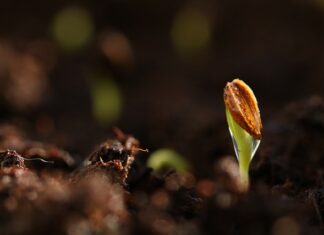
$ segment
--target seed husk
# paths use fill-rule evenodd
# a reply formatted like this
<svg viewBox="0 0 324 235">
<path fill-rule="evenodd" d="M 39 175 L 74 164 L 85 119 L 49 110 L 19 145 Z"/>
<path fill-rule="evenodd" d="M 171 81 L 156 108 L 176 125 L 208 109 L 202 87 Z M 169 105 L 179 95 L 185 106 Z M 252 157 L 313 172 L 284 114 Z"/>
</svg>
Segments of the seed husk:
<svg viewBox="0 0 324 235">
<path fill-rule="evenodd" d="M 239 79 L 235 79 L 231 82 L 227 83 L 224 89 L 224 99 L 225 105 L 235 121 L 239 124 L 238 125 L 246 131 L 256 139 L 261 139 L 262 123 L 257 101 L 255 96 L 251 88 L 243 81 Z"/>
</svg>

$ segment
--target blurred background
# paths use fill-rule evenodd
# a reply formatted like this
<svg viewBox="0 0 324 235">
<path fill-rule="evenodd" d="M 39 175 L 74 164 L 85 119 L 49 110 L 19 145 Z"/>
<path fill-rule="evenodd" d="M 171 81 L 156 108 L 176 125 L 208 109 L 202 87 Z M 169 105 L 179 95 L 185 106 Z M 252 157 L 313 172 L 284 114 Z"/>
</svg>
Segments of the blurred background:
<svg viewBox="0 0 324 235">
<path fill-rule="evenodd" d="M 199 178 L 212 174 L 210 165 L 219 157 L 233 153 L 224 113 L 223 88 L 227 82 L 239 77 L 252 87 L 259 102 L 264 125 L 289 103 L 318 94 L 324 94 L 324 0 L 251 0 L 241 1 L 237 0 L 171 1 L 159 0 L 151 1 L 147 0 L 45 1 L 31 0 L 27 2 L 13 1 L 2 1 L 0 11 L 0 108 L 0 138 L 19 132 L 27 138 L 57 145 L 67 150 L 80 159 L 85 158 L 98 143 L 113 135 L 112 127 L 116 126 L 139 139 L 143 148 L 147 148 L 152 152 L 162 148 L 172 149 L 188 161 Z"/>
</svg>

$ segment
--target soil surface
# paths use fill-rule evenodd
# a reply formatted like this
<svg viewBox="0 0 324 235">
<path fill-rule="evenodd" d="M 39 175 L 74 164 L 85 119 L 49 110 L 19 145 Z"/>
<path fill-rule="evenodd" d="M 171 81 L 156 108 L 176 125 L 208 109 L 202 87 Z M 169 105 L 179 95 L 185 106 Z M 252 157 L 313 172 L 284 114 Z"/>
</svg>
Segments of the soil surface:
<svg viewBox="0 0 324 235">
<path fill-rule="evenodd" d="M 169 235 L 216 235 L 310 235 L 324 234 L 324 58 L 323 1 L 271 0 L 204 0 L 200 1 L 180 0 L 136 0 L 84 0 L 80 1 L 34 0 L 26 1 L 2 0 L 0 11 L 0 235 L 113 235 L 146 234 Z M 237 77 L 245 81 L 253 90 L 258 100 L 264 128 L 261 143 L 250 168 L 251 188 L 243 194 L 238 176 L 238 168 L 225 116 L 223 90 L 226 83 Z M 156 171 L 146 166 L 151 154 L 161 149 L 172 149 L 182 157 L 190 167 L 187 171 L 178 171 L 171 167 Z M 83 45 L 74 50 L 68 50 L 55 34 L 54 26 L 60 21 L 65 36 L 79 28 L 76 39 L 80 44 L 78 33 L 88 32 Z"/>
<path fill-rule="evenodd" d="M 318 96 L 306 100 L 288 105 L 282 112 L 265 124 L 262 146 L 251 167 L 251 190 L 244 194 L 240 189 L 236 159 L 232 156 L 225 155 L 217 159 L 212 167 L 214 177 L 198 177 L 191 173 L 178 173 L 172 169 L 159 173 L 147 167 L 140 158 L 148 154 L 141 149 L 140 141 L 128 134 L 124 134 L 121 130 L 115 128 L 115 137 L 107 140 L 97 146 L 84 162 L 76 162 L 68 152 L 55 146 L 32 141 L 22 136 L 20 130 L 13 126 L 2 126 L 1 149 L 8 149 L 0 153 L 0 195 L 1 201 L 0 234 L 227 234 L 297 234 L 323 234 L 324 200 L 323 174 L 324 164 L 322 157 L 323 147 L 321 134 L 324 130 L 324 101 Z"/>
</svg>

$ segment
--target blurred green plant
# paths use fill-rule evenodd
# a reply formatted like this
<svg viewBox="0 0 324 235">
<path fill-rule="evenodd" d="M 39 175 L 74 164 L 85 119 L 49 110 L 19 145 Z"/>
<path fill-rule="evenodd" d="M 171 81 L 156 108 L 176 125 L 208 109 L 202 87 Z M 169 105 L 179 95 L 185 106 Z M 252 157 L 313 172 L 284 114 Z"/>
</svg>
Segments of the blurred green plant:
<svg viewBox="0 0 324 235">
<path fill-rule="evenodd" d="M 183 173 L 188 171 L 190 167 L 190 166 L 186 159 L 181 155 L 175 151 L 171 149 L 166 148 L 162 148 L 162 149 L 157 150 L 151 154 L 147 162 L 147 166 L 152 168 L 157 171 L 162 171 L 168 169 L 174 169 L 178 171 Z"/>
<path fill-rule="evenodd" d="M 211 27 L 210 22 L 207 16 L 202 12 L 197 9 L 187 7 L 179 11 L 174 20 L 171 30 L 171 37 L 175 48 L 179 55 L 186 57 L 195 55 L 203 50 L 208 47 L 211 39 Z"/>
<path fill-rule="evenodd" d="M 92 19 L 88 12 L 83 8 L 79 6 L 69 6 L 59 11 L 54 17 L 51 30 L 54 38 L 62 49 L 66 51 L 75 51 L 80 49 L 86 46 L 86 45 L 90 40 L 93 35 L 94 29 Z"/>
<path fill-rule="evenodd" d="M 90 82 L 90 92 L 92 100 L 93 115 L 96 121 L 101 125 L 106 126 L 116 121 L 119 117 L 121 113 L 122 107 L 122 96 L 120 91 L 117 85 L 111 77 L 110 75 L 101 75 L 93 78 Z"/>
</svg>

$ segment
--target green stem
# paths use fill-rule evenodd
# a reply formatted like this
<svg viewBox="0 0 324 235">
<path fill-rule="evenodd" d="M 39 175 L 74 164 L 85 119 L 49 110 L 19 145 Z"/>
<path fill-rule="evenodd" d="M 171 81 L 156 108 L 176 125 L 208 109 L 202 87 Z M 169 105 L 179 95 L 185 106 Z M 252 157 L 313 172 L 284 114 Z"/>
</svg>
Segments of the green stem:
<svg viewBox="0 0 324 235">
<path fill-rule="evenodd" d="M 249 186 L 249 168 L 251 156 L 251 151 L 249 151 L 249 148 L 244 148 L 244 147 L 241 149 L 239 149 L 239 167 L 241 182 L 244 190 L 248 190 Z"/>
<path fill-rule="evenodd" d="M 232 137 L 235 150 L 237 157 L 239 161 L 239 166 L 240 176 L 242 184 L 243 190 L 247 191 L 249 187 L 249 166 L 253 156 L 253 141 L 254 141 L 253 137 L 237 124 L 233 119 L 229 111 L 226 108 L 226 114 L 228 123 Z"/>
</svg>

